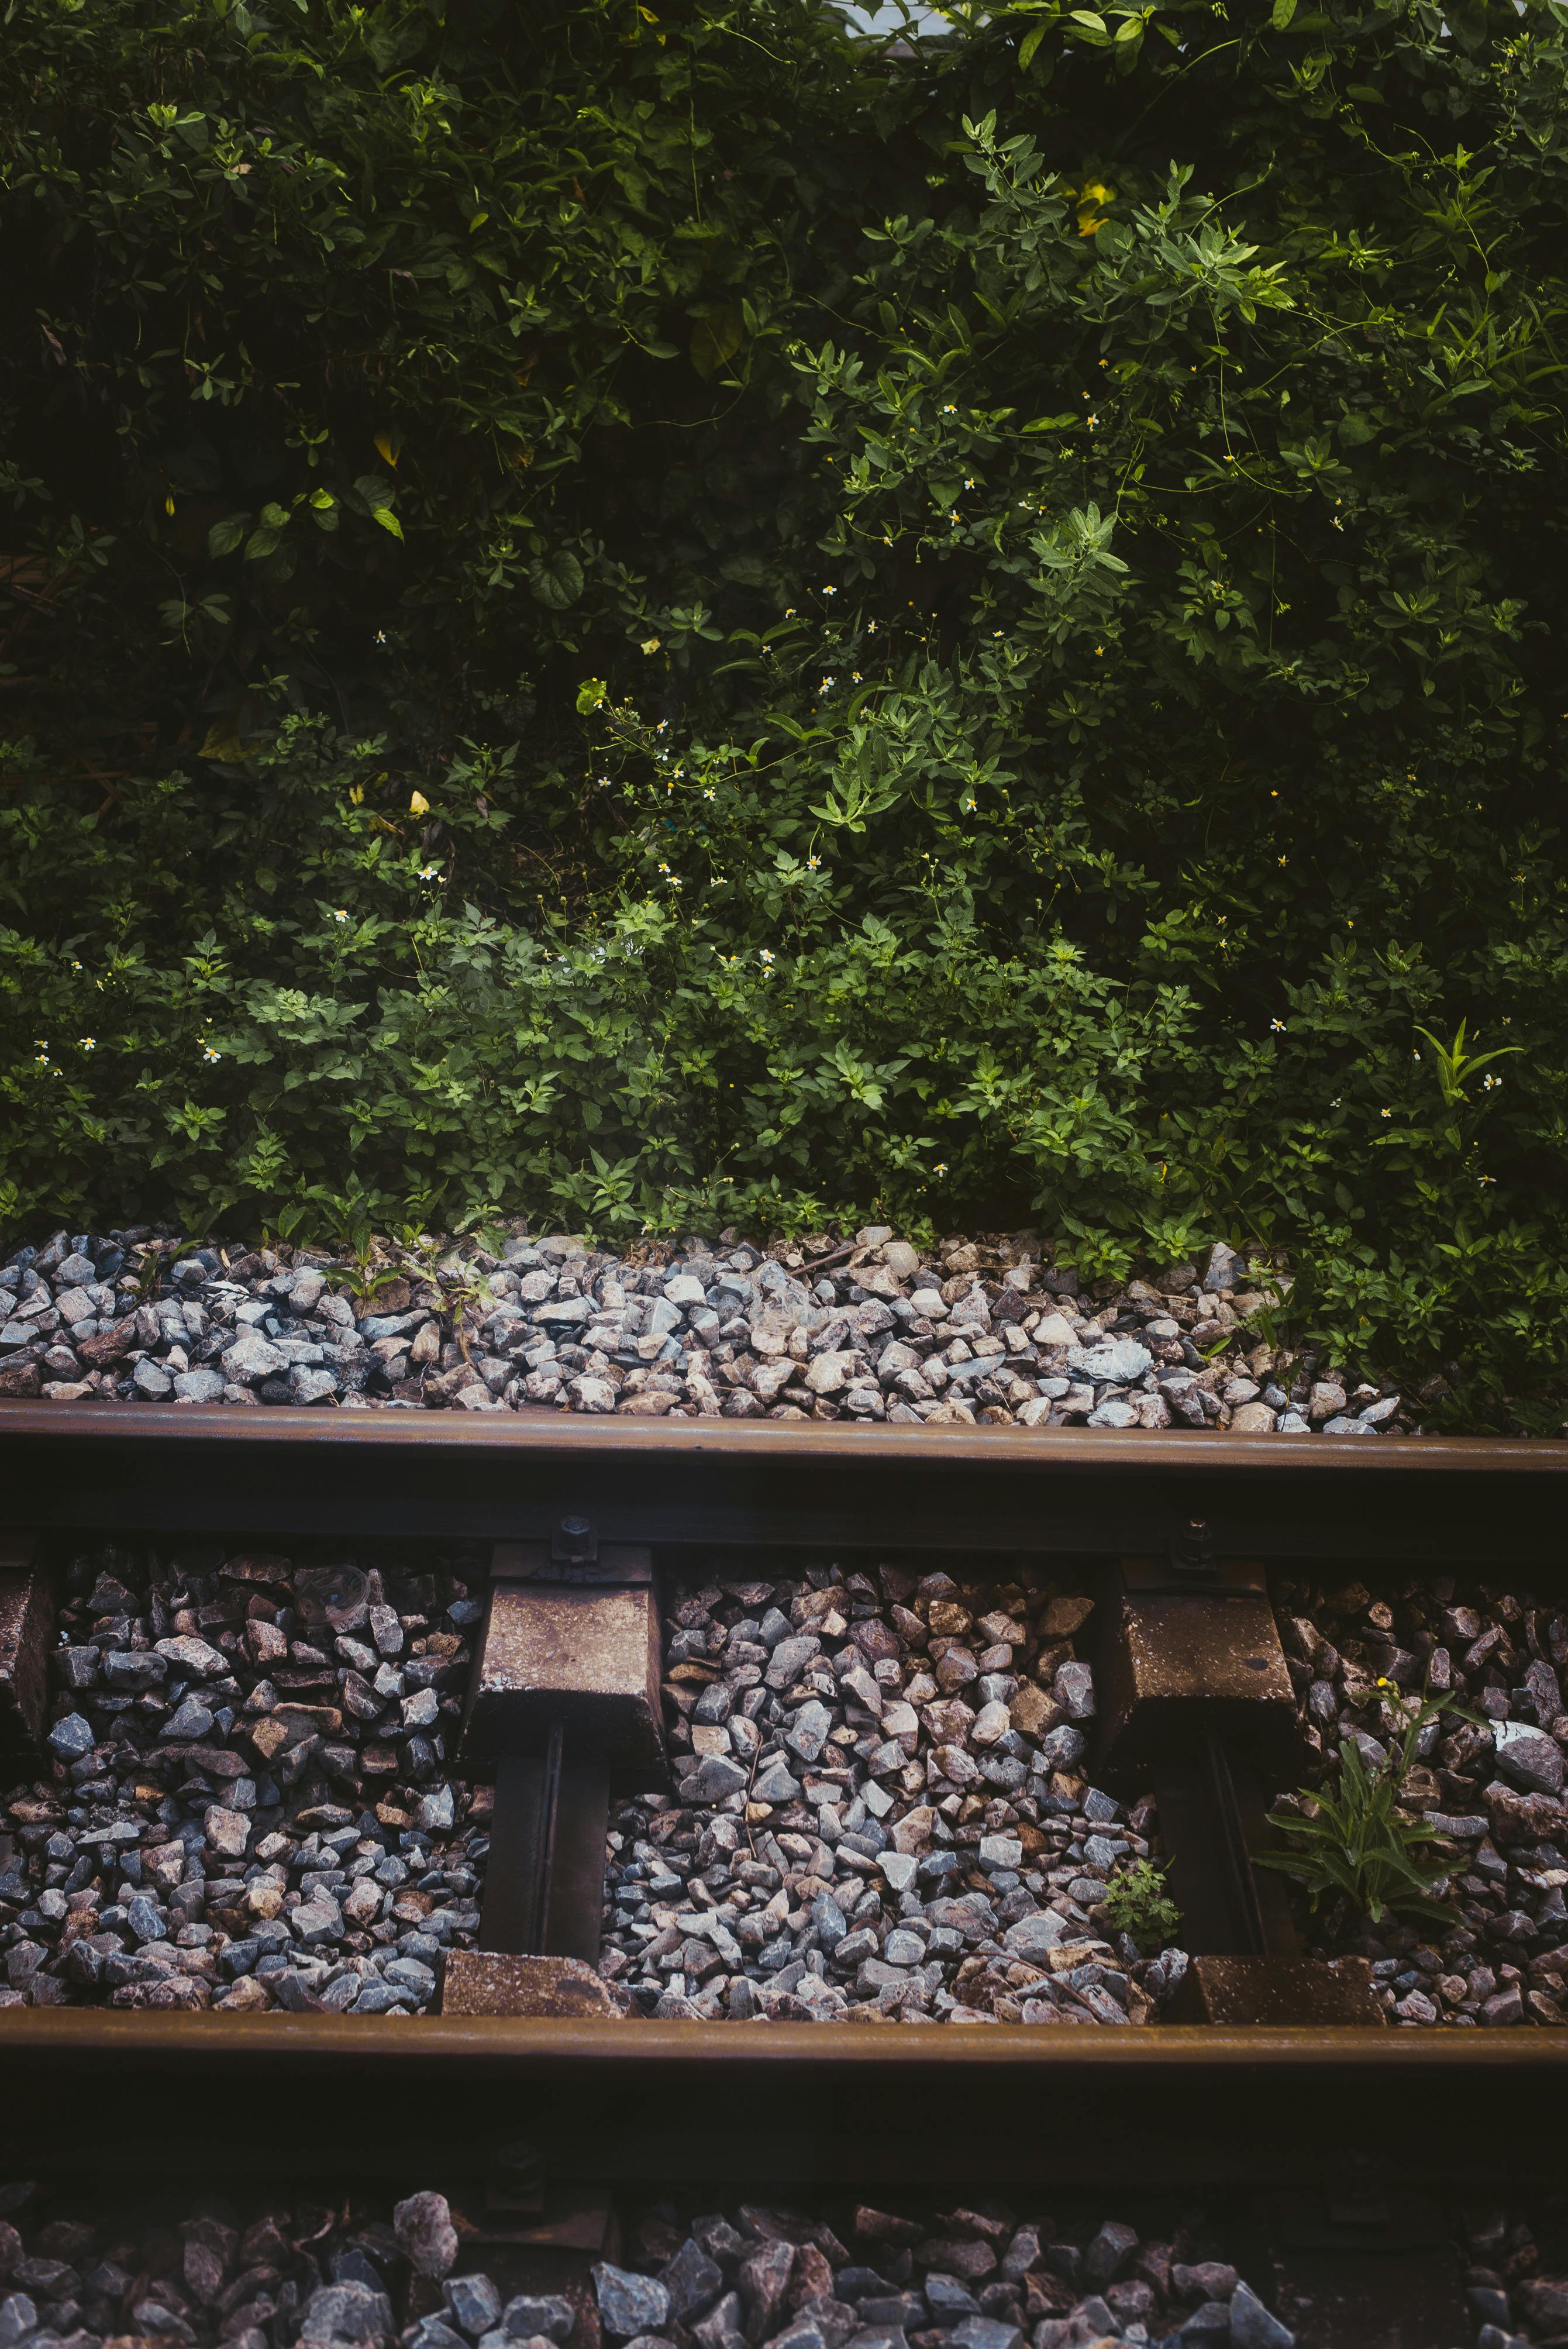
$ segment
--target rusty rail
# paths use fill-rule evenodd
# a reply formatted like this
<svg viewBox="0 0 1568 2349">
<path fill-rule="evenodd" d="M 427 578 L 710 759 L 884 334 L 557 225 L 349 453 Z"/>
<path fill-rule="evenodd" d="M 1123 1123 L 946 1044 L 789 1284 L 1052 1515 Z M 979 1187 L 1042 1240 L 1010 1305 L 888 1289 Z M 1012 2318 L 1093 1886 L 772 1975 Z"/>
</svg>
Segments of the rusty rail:
<svg viewBox="0 0 1568 2349">
<path fill-rule="evenodd" d="M 473 1418 L 439 1413 L 0 1402 L 0 1487 L 8 1516 L 36 1527 L 464 1537 L 490 1541 L 546 1538 L 564 1510 L 586 1506 L 603 1539 L 674 1546 L 714 1544 L 1120 1556 L 1163 1552 L 1175 1522 L 1203 1518 L 1220 1551 L 1269 1561 L 1368 1557 L 1380 1563 L 1560 1568 L 1568 1443 L 1500 1439 L 1271 1437 L 1101 1430 L 923 1429 L 565 1416 Z"/>
<path fill-rule="evenodd" d="M 5 2014 L 0 2033 L 0 2163 L 7 2169 L 192 2175 L 205 2168 L 221 2133 L 225 2168 L 261 2176 L 400 2175 L 413 2155 L 433 2174 L 467 2175 L 497 2141 L 521 2130 L 547 2148 L 551 2177 L 564 2186 L 738 2176 L 769 2184 L 907 2182 L 1233 2185 L 1307 2181 L 1531 2184 L 1563 2173 L 1561 2107 L 1568 2079 L 1568 2034 L 1197 2028 L 1121 2032 L 1007 2026 L 975 2030 L 437 2018 L 405 2021 L 280 2015 L 244 2017 L 38 2009 Z M 90 2090 L 95 2123 L 84 2144 L 82 2097 Z M 193 2133 L 188 2090 L 207 2117 Z"/>
</svg>

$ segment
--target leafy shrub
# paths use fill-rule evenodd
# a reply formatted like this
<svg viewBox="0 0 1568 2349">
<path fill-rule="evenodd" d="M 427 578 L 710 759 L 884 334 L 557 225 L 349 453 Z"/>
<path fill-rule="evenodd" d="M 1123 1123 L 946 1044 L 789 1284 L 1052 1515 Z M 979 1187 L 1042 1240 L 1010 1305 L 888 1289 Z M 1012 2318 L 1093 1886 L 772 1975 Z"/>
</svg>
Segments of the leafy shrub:
<svg viewBox="0 0 1568 2349">
<path fill-rule="evenodd" d="M 1479 1716 L 1444 1699 L 1426 1696 L 1404 1706 L 1405 1726 L 1383 1761 L 1368 1767 L 1356 1741 L 1341 1742 L 1337 1777 L 1302 1794 L 1309 1814 L 1271 1813 L 1270 1824 L 1295 1841 L 1288 1850 L 1254 1855 L 1254 1862 L 1292 1875 L 1305 1889 L 1314 1913 L 1326 1898 L 1332 1909 L 1380 1923 L 1385 1912 L 1442 1927 L 1454 1923 L 1454 1912 L 1432 1893 L 1454 1870 L 1454 1850 L 1428 1821 L 1398 1808 L 1423 1728 L 1446 1713 L 1474 1723 Z M 1422 1857 L 1424 1847 L 1440 1846 L 1438 1856 Z"/>
<path fill-rule="evenodd" d="M 1181 1911 L 1167 1895 L 1165 1874 L 1147 1860 L 1140 1860 L 1111 1878 L 1103 1904 L 1117 1932 L 1130 1935 L 1142 1954 L 1150 1957 L 1173 1943 L 1181 1920 Z"/>
<path fill-rule="evenodd" d="M 1568 1332 L 1563 1252 L 1564 892 L 1554 634 L 1563 607 L 1564 32 L 1550 7 L 1111 7 L 1012 6 L 904 56 L 853 47 L 823 0 L 361 10 L 330 0 L 273 15 L 236 0 L 16 0 L 0 61 L 0 215 L 11 271 L 0 336 L 8 541 L 0 1172 L 5 1214 L 457 1222 L 502 1206 L 620 1232 L 713 1220 L 1035 1220 L 1099 1268 L 1172 1257 L 1217 1234 L 1295 1266 L 1287 1329 L 1408 1377 L 1446 1371 L 1456 1422 L 1554 1424 Z"/>
</svg>

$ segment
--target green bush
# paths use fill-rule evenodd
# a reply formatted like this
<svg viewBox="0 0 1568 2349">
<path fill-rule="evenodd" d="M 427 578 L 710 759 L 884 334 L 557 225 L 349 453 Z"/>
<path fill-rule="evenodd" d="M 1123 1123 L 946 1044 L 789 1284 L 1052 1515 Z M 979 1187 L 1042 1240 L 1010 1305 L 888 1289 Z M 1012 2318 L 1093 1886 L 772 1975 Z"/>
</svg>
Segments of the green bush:
<svg viewBox="0 0 1568 2349">
<path fill-rule="evenodd" d="M 1102 1271 L 1223 1235 L 1295 1267 L 1288 1330 L 1408 1378 L 1446 1368 L 1456 1423 L 1554 1425 L 1568 1336 L 1563 1246 L 1564 861 L 1560 830 L 1565 29 L 1555 5 L 1179 5 L 1076 12 L 1026 0 L 899 53 L 854 47 L 824 0 L 565 0 L 524 11 L 295 0 L 14 0 L 0 60 L 0 449 L 7 496 L 0 1171 L 5 1215 L 320 1226 L 522 1211 L 623 1235 L 700 1222 L 1036 1222 Z"/>
</svg>

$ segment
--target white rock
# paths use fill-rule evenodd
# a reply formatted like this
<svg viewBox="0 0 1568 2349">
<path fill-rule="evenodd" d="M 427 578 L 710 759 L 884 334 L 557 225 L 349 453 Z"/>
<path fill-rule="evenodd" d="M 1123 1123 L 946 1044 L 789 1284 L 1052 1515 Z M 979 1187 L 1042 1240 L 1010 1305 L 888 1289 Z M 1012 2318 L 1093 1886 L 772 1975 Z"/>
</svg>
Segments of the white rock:
<svg viewBox="0 0 1568 2349">
<path fill-rule="evenodd" d="M 1042 1315 L 1032 1334 L 1034 1341 L 1037 1346 L 1073 1346 L 1075 1334 L 1070 1324 L 1059 1311 L 1051 1311 Z"/>
<path fill-rule="evenodd" d="M 205 1838 L 210 1847 L 224 1857 L 235 1857 L 243 1854 L 249 1839 L 251 1822 L 248 1814 L 213 1804 L 204 1814 Z"/>
<path fill-rule="evenodd" d="M 900 1852 L 895 1849 L 878 1854 L 876 1864 L 893 1891 L 902 1892 L 909 1889 L 915 1879 L 918 1865 L 917 1857 L 913 1854 Z"/>
</svg>

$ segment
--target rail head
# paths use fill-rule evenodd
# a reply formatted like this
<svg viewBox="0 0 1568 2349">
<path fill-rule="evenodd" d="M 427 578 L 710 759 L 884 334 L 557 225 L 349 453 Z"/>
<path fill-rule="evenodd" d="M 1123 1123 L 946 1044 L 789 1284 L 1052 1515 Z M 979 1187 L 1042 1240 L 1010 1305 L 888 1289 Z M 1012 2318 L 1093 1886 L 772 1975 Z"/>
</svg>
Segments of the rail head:
<svg viewBox="0 0 1568 2349">
<path fill-rule="evenodd" d="M 1552 2076 L 1558 2096 L 1568 2075 L 1568 2029 L 1478 2032 L 1157 2024 L 1116 2031 L 1022 2025 L 921 2030 L 892 2023 L 860 2027 L 840 2023 L 727 2023 L 593 2017 L 391 2017 L 120 2011 L 85 2006 L 11 2010 L 0 2018 L 0 2064 L 12 2074 L 29 2061 L 65 2067 L 139 2059 L 159 2065 L 223 2066 L 242 2074 L 281 2063 L 453 2073 L 498 2065 L 516 2078 L 590 2072 L 653 2083 L 673 2073 L 750 2075 L 802 2070 L 869 2081 L 880 2075 L 924 2075 L 935 2090 L 945 2076 L 1026 2071 L 1041 2075 L 1167 2074 L 1346 2067 L 1367 2081 L 1420 2074 Z"/>
<path fill-rule="evenodd" d="M 1251 1476 L 1397 1478 L 1409 1475 L 1568 1476 L 1568 1440 L 1505 1437 L 1251 1435 L 1181 1431 L 940 1425 L 919 1429 L 877 1423 L 647 1419 L 551 1412 L 479 1415 L 398 1407 L 377 1411 L 104 1402 L 44 1403 L 0 1400 L 0 1455 L 40 1443 L 92 1448 L 126 1442 L 200 1453 L 213 1447 L 372 1454 L 389 1451 L 475 1458 L 493 1456 L 550 1460 L 699 1458 L 730 1462 L 900 1462 L 953 1470 L 962 1465 L 1012 1466 L 1042 1476 L 1103 1474 L 1111 1464 L 1122 1475 L 1243 1474 Z"/>
<path fill-rule="evenodd" d="M 1568 1443 L 1482 1439 L 1225 1435 L 1145 1431 L 935 1427 L 443 1413 L 0 1402 L 0 1468 L 13 1520 L 44 1529 L 531 1541 L 547 1537 L 564 1509 L 587 1513 L 602 1539 L 664 1545 L 1126 1556 L 1165 1550 L 1174 1524 L 1201 1516 L 1219 1553 L 1255 1558 L 1535 1568 L 1558 1563 Z"/>
</svg>

